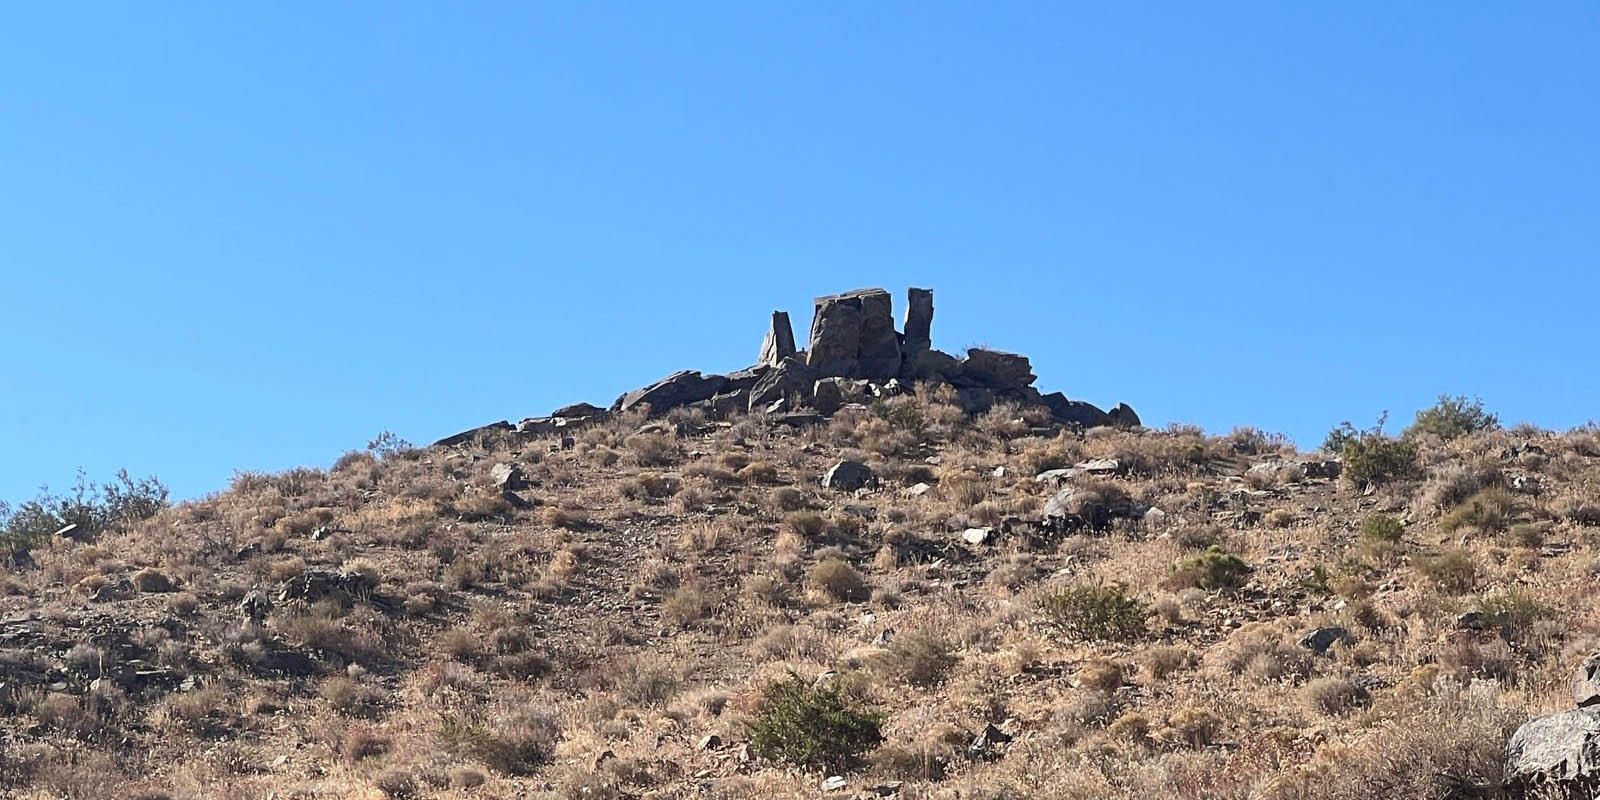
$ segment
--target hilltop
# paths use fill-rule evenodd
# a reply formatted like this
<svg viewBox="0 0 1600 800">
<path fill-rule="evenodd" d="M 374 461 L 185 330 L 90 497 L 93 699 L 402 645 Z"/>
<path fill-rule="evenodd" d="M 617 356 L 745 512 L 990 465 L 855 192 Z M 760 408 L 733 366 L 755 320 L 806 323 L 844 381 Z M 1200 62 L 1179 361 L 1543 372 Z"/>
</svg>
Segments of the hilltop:
<svg viewBox="0 0 1600 800">
<path fill-rule="evenodd" d="M 1027 357 L 976 348 L 957 358 L 932 348 L 932 293 L 912 289 L 900 331 L 881 289 L 820 297 L 806 349 L 797 348 L 786 314 L 776 311 L 752 368 L 721 376 L 682 371 L 601 406 L 579 403 L 524 420 L 478 426 L 421 449 L 387 437 L 322 469 L 239 475 L 223 492 L 170 506 L 156 484 L 126 481 L 80 502 L 33 503 L 7 515 L 8 569 L 0 580 L 0 785 L 15 798 L 366 798 L 1165 797 L 1336 800 L 1375 797 L 1524 797 L 1539 780 L 1584 792 L 1591 765 L 1546 757 L 1581 752 L 1599 693 L 1569 679 L 1600 642 L 1593 588 L 1600 557 L 1600 432 L 1505 428 L 1477 403 L 1446 397 L 1399 435 L 1341 425 L 1315 453 L 1250 427 L 1215 436 L 1185 425 L 1151 430 L 1128 405 L 1101 407 L 1037 389 Z"/>
</svg>

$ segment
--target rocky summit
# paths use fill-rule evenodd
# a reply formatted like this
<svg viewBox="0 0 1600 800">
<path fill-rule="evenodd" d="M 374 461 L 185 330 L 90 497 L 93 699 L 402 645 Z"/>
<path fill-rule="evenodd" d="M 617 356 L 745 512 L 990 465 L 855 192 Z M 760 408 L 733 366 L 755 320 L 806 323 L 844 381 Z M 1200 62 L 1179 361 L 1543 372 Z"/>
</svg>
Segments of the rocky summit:
<svg viewBox="0 0 1600 800">
<path fill-rule="evenodd" d="M 812 326 L 806 348 L 798 351 L 788 312 L 775 309 L 761 342 L 755 365 L 722 376 L 684 369 L 619 397 L 606 411 L 582 402 L 514 425 L 504 420 L 447 437 L 436 444 L 458 444 L 475 436 L 505 431 L 539 435 L 561 429 L 573 430 L 616 414 L 638 410 L 657 417 L 679 408 L 696 409 L 723 420 L 732 413 L 813 414 L 829 417 L 844 407 L 911 391 L 917 386 L 952 388 L 962 410 L 977 415 L 999 404 L 1044 407 L 1057 423 L 1084 429 L 1108 426 L 1131 428 L 1142 424 L 1132 408 L 1120 402 L 1109 411 L 1054 391 L 1044 395 L 1033 385 L 1036 379 L 1027 356 L 974 347 L 959 358 L 932 348 L 933 292 L 923 288 L 908 289 L 903 330 L 895 329 L 891 296 L 882 288 L 871 288 L 815 298 Z"/>
</svg>

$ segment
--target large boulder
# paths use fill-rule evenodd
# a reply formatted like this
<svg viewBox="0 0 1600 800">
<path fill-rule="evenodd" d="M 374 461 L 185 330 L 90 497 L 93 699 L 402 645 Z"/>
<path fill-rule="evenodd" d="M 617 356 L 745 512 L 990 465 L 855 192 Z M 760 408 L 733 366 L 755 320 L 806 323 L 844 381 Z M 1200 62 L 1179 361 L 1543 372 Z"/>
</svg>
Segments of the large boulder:
<svg viewBox="0 0 1600 800">
<path fill-rule="evenodd" d="M 775 366 L 783 360 L 797 353 L 791 323 L 786 311 L 773 311 L 770 325 L 763 342 L 757 364 L 765 366 Z"/>
<path fill-rule="evenodd" d="M 434 442 L 433 446 L 452 446 L 473 442 L 487 435 L 499 432 L 513 431 L 515 428 L 507 419 L 496 422 L 451 435 Z"/>
<path fill-rule="evenodd" d="M 822 482 L 823 487 L 847 491 L 853 491 L 869 485 L 875 483 L 876 479 L 871 469 L 864 464 L 849 460 L 845 460 L 837 463 L 825 473 Z"/>
<path fill-rule="evenodd" d="M 1121 428 L 1133 428 L 1142 426 L 1140 418 L 1126 403 L 1120 403 L 1108 412 L 1111 419 L 1111 424 Z"/>
<path fill-rule="evenodd" d="M 971 348 L 961 364 L 961 378 L 973 385 L 999 390 L 1014 389 L 1031 385 L 1035 379 L 1029 359 L 1025 356 L 982 348 Z"/>
<path fill-rule="evenodd" d="M 1078 426 L 1086 429 L 1113 424 L 1111 416 L 1097 407 L 1087 402 L 1070 400 L 1059 392 L 1041 395 L 1041 402 L 1050 409 L 1055 419 L 1065 424 Z"/>
<path fill-rule="evenodd" d="M 904 325 L 902 351 L 906 355 L 931 349 L 931 326 L 934 310 L 931 290 L 909 287 Z"/>
<path fill-rule="evenodd" d="M 1600 787 L 1600 707 L 1586 707 L 1534 719 L 1521 726 L 1510 738 L 1507 753 L 1507 777 L 1511 783 L 1525 787 L 1541 786 L 1555 789 L 1553 796 L 1593 798 L 1596 789 Z"/>
<path fill-rule="evenodd" d="M 749 389 L 748 409 L 752 411 L 764 408 L 775 401 L 786 399 L 795 394 L 808 399 L 820 373 L 797 357 L 791 357 L 783 360 L 776 366 L 766 371 Z"/>
<path fill-rule="evenodd" d="M 551 413 L 549 417 L 558 418 L 577 418 L 593 416 L 604 413 L 605 410 L 584 401 L 559 408 Z"/>
<path fill-rule="evenodd" d="M 958 376 L 961 371 L 961 362 L 953 356 L 938 350 L 925 349 L 918 351 L 907 351 L 904 356 L 900 374 L 902 378 L 914 381 L 929 380 L 947 382 L 954 376 Z"/>
<path fill-rule="evenodd" d="M 866 289 L 817 298 L 807 355 L 807 364 L 824 376 L 857 377 L 882 380 L 899 375 L 901 363 L 899 336 L 894 329 L 891 298 L 883 289 Z"/>
<path fill-rule="evenodd" d="M 727 379 L 720 375 L 705 376 L 695 370 L 683 370 L 675 373 L 650 386 L 626 394 L 619 400 L 619 410 L 627 411 L 641 404 L 648 404 L 652 414 L 661 414 L 678 407 L 710 399 L 727 384 Z"/>
<path fill-rule="evenodd" d="M 1581 662 L 1572 679 L 1572 692 L 1575 704 L 1579 707 L 1587 707 L 1600 705 L 1600 652 L 1595 652 L 1590 654 Z"/>
</svg>

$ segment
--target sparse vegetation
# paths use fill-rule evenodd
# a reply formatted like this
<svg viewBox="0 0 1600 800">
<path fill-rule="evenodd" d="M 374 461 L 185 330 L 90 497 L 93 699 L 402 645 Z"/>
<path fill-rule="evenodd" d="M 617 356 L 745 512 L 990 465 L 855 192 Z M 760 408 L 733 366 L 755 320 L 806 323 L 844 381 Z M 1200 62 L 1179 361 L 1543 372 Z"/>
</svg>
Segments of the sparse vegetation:
<svg viewBox="0 0 1600 800">
<path fill-rule="evenodd" d="M 836 683 L 813 685 L 792 672 L 788 677 L 767 686 L 748 725 L 752 750 L 758 757 L 776 760 L 797 766 L 835 768 L 846 767 L 882 742 L 880 727 L 883 715 L 864 706 Z"/>
<path fill-rule="evenodd" d="M 1045 601 L 1045 612 L 1052 622 L 1074 637 L 1093 640 L 1121 641 L 1135 638 L 1144 631 L 1150 608 L 1142 601 L 1128 595 L 1121 585 L 1083 585 L 1068 588 L 1048 596 Z"/>
</svg>

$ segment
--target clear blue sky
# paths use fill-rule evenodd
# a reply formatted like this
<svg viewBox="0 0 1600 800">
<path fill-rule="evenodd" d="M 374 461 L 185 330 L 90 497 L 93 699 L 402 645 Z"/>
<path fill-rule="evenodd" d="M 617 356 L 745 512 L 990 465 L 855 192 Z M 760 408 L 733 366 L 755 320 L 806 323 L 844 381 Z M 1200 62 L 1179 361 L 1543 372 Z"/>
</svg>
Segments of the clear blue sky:
<svg viewBox="0 0 1600 800">
<path fill-rule="evenodd" d="M 1478 394 L 1506 419 L 1565 429 L 1600 416 L 1596 312 L 1600 259 L 1600 10 L 1591 3 L 410 3 L 8 3 L 0 11 L 0 499 L 124 468 L 161 477 L 182 497 L 222 489 L 233 471 L 327 464 L 385 428 L 419 443 L 487 421 L 537 415 L 572 400 L 600 403 L 679 368 L 730 371 L 754 360 L 769 310 L 790 309 L 803 336 L 813 295 L 881 284 L 901 299 L 907 284 L 936 289 L 935 345 L 953 351 L 978 342 L 1031 355 L 1042 387 L 1101 404 L 1128 401 L 1152 424 L 1255 425 L 1313 447 L 1340 419 L 1368 422 L 1386 408 L 1402 423 L 1440 392 Z"/>
</svg>

